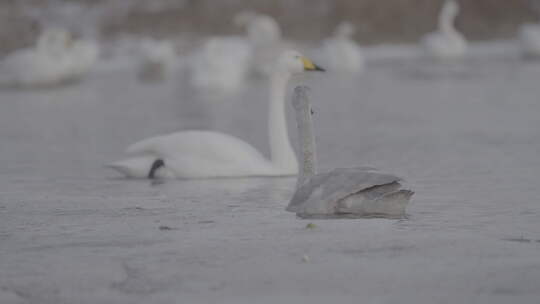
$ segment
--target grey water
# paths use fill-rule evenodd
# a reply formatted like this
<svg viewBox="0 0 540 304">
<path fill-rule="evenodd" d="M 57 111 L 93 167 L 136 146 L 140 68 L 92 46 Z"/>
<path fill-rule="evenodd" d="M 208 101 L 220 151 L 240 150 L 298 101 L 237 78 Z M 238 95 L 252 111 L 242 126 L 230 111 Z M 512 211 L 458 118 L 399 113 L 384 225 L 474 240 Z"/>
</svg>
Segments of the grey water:
<svg viewBox="0 0 540 304">
<path fill-rule="evenodd" d="M 371 303 L 533 303 L 539 298 L 540 256 L 540 62 L 522 60 L 517 56 L 491 55 L 453 63 L 436 63 L 423 59 L 369 60 L 367 71 L 360 75 L 312 74 L 293 82 L 311 86 L 320 168 L 370 165 L 402 175 L 415 193 L 405 220 L 366 219 L 314 221 L 315 228 L 306 229 L 307 222 L 284 210 L 294 189 L 295 178 L 270 178 L 169 181 L 154 183 L 143 180 L 127 180 L 102 165 L 123 157 L 124 148 L 145 137 L 186 129 L 209 129 L 227 132 L 247 141 L 268 155 L 266 120 L 266 82 L 252 79 L 243 91 L 227 96 L 206 96 L 190 89 L 183 74 L 160 84 L 139 84 L 134 67 L 111 67 L 104 62 L 83 82 L 54 89 L 0 91 L 0 303 L 243 303 L 295 302 L 323 303 L 330 299 L 354 300 Z M 297 142 L 292 113 L 288 113 L 289 131 L 293 143 Z"/>
</svg>

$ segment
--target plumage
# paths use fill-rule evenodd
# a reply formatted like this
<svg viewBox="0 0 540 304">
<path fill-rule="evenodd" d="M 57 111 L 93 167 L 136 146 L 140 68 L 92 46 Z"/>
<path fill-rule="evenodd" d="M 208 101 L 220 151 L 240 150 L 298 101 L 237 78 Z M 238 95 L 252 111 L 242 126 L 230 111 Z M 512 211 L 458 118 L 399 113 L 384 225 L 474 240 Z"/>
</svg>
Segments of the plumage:
<svg viewBox="0 0 540 304">
<path fill-rule="evenodd" d="M 455 19 L 459 13 L 459 5 L 453 0 L 446 0 L 439 16 L 439 25 L 437 31 L 426 35 L 423 37 L 421 42 L 428 55 L 436 59 L 442 60 L 458 58 L 464 55 L 467 49 L 467 42 L 463 35 L 457 31 L 454 25 Z"/>
<path fill-rule="evenodd" d="M 301 172 L 298 180 L 296 192 L 291 199 L 286 210 L 292 212 L 303 218 L 318 218 L 339 217 L 352 218 L 381 216 L 379 217 L 398 218 L 404 216 L 406 207 L 413 193 L 412 191 L 401 189 L 401 178 L 393 174 L 381 172 L 371 167 L 364 167 L 335 169 L 329 172 L 318 174 L 316 169 L 315 146 L 311 122 L 311 107 L 305 87 L 297 87 L 293 101 L 295 107 L 301 145 Z"/>
<path fill-rule="evenodd" d="M 298 165 L 289 141 L 285 116 L 285 92 L 289 78 L 293 75 L 309 70 L 315 71 L 322 70 L 296 51 L 286 51 L 279 58 L 274 66 L 275 70 L 270 81 L 270 88 L 268 118 L 268 127 L 271 159 L 267 159 L 255 148 L 239 138 L 219 132 L 194 130 L 177 132 L 171 134 L 158 136 L 143 140 L 128 147 L 127 153 L 133 155 L 133 158 L 113 163 L 107 166 L 129 177 L 140 178 L 147 178 L 154 163 L 158 159 L 163 160 L 163 166 L 154 172 L 156 177 L 193 178 L 233 177 L 250 176 L 272 176 L 295 175 L 298 171 Z"/>
</svg>

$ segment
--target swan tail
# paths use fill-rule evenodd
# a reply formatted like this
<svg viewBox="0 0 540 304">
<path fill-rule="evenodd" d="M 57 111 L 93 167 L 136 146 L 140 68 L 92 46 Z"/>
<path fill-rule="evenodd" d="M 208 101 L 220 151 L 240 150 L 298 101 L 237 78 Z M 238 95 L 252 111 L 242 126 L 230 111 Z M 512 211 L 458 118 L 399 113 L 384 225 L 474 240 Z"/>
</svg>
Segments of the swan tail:
<svg viewBox="0 0 540 304">
<path fill-rule="evenodd" d="M 402 217 L 406 215 L 406 208 L 411 198 L 414 194 L 414 192 L 410 190 L 405 190 L 403 189 L 398 191 L 392 192 L 385 195 L 376 200 L 374 206 L 375 207 L 372 213 L 376 214 L 378 213 L 385 214 L 391 216 L 398 217 Z"/>
</svg>

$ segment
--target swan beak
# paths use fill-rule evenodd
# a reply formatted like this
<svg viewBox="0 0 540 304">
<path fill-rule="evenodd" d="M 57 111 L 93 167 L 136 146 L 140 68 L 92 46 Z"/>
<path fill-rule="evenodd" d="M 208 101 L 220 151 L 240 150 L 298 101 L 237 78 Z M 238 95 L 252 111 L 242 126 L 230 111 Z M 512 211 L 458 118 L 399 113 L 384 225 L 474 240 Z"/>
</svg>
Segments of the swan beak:
<svg viewBox="0 0 540 304">
<path fill-rule="evenodd" d="M 301 57 L 304 67 L 304 70 L 309 71 L 316 71 L 325 72 L 325 69 L 322 68 L 313 63 L 311 60 L 305 57 Z"/>
</svg>

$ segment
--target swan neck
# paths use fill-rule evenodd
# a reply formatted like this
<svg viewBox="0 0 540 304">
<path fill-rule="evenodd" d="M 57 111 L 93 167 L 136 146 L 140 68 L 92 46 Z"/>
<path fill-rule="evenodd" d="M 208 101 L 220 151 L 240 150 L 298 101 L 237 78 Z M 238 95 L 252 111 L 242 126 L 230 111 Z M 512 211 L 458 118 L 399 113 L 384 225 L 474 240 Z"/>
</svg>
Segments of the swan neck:
<svg viewBox="0 0 540 304">
<path fill-rule="evenodd" d="M 297 88 L 294 97 L 296 100 L 294 102 L 302 106 L 296 107 L 296 119 L 297 123 L 300 148 L 299 159 L 300 157 L 300 170 L 297 181 L 297 188 L 305 184 L 307 180 L 308 180 L 317 174 L 316 146 L 313 128 L 311 104 L 310 103 L 309 98 L 304 88 Z"/>
<path fill-rule="evenodd" d="M 454 25 L 455 19 L 457 16 L 457 14 L 451 11 L 448 8 L 444 7 L 439 17 L 439 29 L 441 32 L 451 34 L 456 33 L 456 30 Z"/>
<path fill-rule="evenodd" d="M 285 94 L 290 74 L 281 72 L 275 72 L 272 76 L 270 82 L 270 92 L 269 115 L 268 127 L 269 133 L 269 141 L 271 153 L 271 161 L 276 168 L 289 170 L 289 173 L 295 173 L 297 169 L 297 163 L 294 152 L 289 141 L 285 112 Z"/>
</svg>

